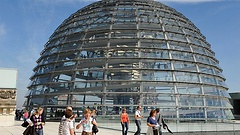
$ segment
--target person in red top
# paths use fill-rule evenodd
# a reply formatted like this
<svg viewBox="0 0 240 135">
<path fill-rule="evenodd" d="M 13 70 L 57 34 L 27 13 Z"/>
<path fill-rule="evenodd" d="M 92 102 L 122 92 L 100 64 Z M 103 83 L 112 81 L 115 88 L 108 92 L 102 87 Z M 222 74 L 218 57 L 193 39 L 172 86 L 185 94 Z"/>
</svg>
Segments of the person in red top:
<svg viewBox="0 0 240 135">
<path fill-rule="evenodd" d="M 28 115 L 28 111 L 26 109 L 23 115 L 24 122 L 27 120 L 29 116 Z"/>
<path fill-rule="evenodd" d="M 127 135 L 128 130 L 130 121 L 127 113 L 126 112 L 126 108 L 123 108 L 122 113 L 120 116 L 122 128 L 122 135 Z"/>
</svg>

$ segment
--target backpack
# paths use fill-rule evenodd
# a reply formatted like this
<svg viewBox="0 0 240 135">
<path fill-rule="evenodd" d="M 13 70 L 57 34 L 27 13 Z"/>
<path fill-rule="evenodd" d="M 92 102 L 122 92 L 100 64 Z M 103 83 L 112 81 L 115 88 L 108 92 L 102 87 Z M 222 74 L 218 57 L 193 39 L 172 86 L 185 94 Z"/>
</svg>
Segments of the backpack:
<svg viewBox="0 0 240 135">
<path fill-rule="evenodd" d="M 61 120 L 59 126 L 58 135 L 63 135 L 63 124 L 65 120 Z"/>
<path fill-rule="evenodd" d="M 66 119 L 62 119 L 60 122 L 59 126 L 58 135 L 63 135 L 63 128 L 64 122 L 68 122 L 70 120 Z"/>
</svg>

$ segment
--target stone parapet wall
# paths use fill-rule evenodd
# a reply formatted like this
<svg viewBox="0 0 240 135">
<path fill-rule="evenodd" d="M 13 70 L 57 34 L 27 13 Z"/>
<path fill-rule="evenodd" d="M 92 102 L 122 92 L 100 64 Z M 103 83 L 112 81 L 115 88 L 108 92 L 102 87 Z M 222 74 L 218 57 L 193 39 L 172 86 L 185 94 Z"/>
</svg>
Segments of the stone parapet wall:
<svg viewBox="0 0 240 135">
<path fill-rule="evenodd" d="M 10 126 L 14 126 L 14 117 L 16 116 L 12 115 L 0 115 L 0 127 L 3 126 L 1 127 Z"/>
</svg>

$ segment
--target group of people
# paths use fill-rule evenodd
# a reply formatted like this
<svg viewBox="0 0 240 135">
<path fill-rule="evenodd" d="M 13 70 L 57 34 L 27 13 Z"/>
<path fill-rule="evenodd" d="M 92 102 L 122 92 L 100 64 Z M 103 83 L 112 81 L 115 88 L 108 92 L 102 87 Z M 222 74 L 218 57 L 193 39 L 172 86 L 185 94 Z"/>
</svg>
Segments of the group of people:
<svg viewBox="0 0 240 135">
<path fill-rule="evenodd" d="M 148 125 L 147 135 L 162 135 L 162 128 L 166 129 L 167 127 L 163 118 L 161 114 L 160 115 L 160 110 L 161 109 L 157 108 L 155 110 L 151 110 L 149 115 L 147 119 L 147 127 Z M 96 115 L 95 110 L 91 110 L 87 108 L 84 112 L 84 116 L 76 126 L 76 129 L 79 129 L 81 127 L 83 128 L 82 133 L 81 135 L 95 135 L 96 133 L 93 129 L 94 125 L 96 129 L 98 125 L 96 121 Z M 72 110 L 72 106 L 71 108 L 70 106 L 66 108 L 65 115 L 63 116 L 59 126 L 59 135 L 75 135 L 74 128 L 75 119 L 78 115 L 73 115 Z M 130 120 L 125 107 L 124 109 L 123 107 L 120 117 L 122 128 L 122 135 L 127 135 L 129 127 Z M 143 116 L 141 113 L 142 106 L 138 106 L 136 111 L 135 112 L 134 116 L 136 127 L 137 125 L 137 130 L 134 135 L 140 135 L 141 131 L 141 118 L 142 120 Z"/>
<path fill-rule="evenodd" d="M 42 115 L 43 113 L 43 108 L 39 107 L 34 113 L 31 113 L 29 117 L 24 120 L 24 122 L 22 125 L 22 126 L 27 127 L 23 133 L 23 135 L 43 135 L 43 127 L 45 124 L 45 120 Z M 84 116 L 76 126 L 76 129 L 80 129 L 78 128 L 83 127 L 82 134 L 80 135 L 95 135 L 98 131 L 96 119 L 96 115 L 95 110 L 93 110 L 91 111 L 88 107 L 84 112 Z M 58 134 L 61 135 L 75 135 L 74 126 L 75 128 L 75 119 L 77 116 L 77 114 L 73 114 L 73 111 L 71 106 L 67 106 L 64 114 L 60 122 L 59 127 Z"/>
<path fill-rule="evenodd" d="M 151 110 L 149 115 L 147 119 L 147 127 L 148 125 L 147 135 L 162 135 L 162 126 L 164 129 L 168 127 L 167 126 L 165 123 L 164 119 L 163 119 L 161 114 L 160 113 L 160 109 L 158 108 L 154 109 L 156 110 Z M 125 108 L 123 108 L 122 113 L 120 115 L 121 122 L 122 128 L 122 135 L 127 135 L 128 129 L 129 129 L 129 125 L 130 121 L 127 113 Z M 137 125 L 137 130 L 134 135 L 140 135 L 141 131 L 141 120 L 143 117 L 143 115 L 141 115 L 141 111 L 142 107 L 140 106 L 138 106 L 136 111 L 135 112 L 134 116 L 136 127 Z"/>
<path fill-rule="evenodd" d="M 76 124 L 76 129 L 78 129 L 82 126 L 82 134 L 80 135 L 95 135 L 98 131 L 98 125 L 96 121 L 96 115 L 95 110 L 91 110 L 88 108 L 84 110 L 84 114 L 83 118 L 81 118 L 80 122 Z M 29 124 L 23 134 L 26 135 L 43 135 L 43 126 L 45 125 L 45 121 L 42 115 L 43 111 L 43 108 L 39 107 L 29 118 L 24 121 Z M 162 135 L 162 128 L 168 128 L 163 119 L 159 108 L 158 108 L 151 110 L 149 115 L 147 119 L 147 127 L 148 125 L 147 135 Z M 73 111 L 71 106 L 67 106 L 64 114 L 59 125 L 58 135 L 75 135 L 75 119 L 77 116 L 77 114 L 73 115 Z M 125 107 L 124 109 L 123 107 L 120 117 L 122 128 L 122 135 L 127 135 L 129 127 L 130 120 Z M 136 111 L 135 112 L 134 116 L 136 127 L 137 125 L 137 130 L 134 135 L 140 135 L 141 131 L 141 118 L 142 120 L 143 116 L 141 113 L 142 106 L 138 106 Z"/>
<path fill-rule="evenodd" d="M 84 110 L 84 116 L 76 126 L 76 129 L 79 129 L 81 127 L 83 128 L 82 133 L 81 135 L 94 135 L 98 132 L 97 129 L 98 123 L 97 125 L 96 119 L 96 115 L 95 110 L 92 110 L 92 111 L 88 108 Z M 77 114 L 73 115 L 72 107 L 68 106 L 66 109 L 65 114 L 62 118 L 60 123 L 59 125 L 59 129 L 58 134 L 61 135 L 75 135 L 74 126 L 75 128 L 75 119 L 77 116 Z"/>
<path fill-rule="evenodd" d="M 148 118 L 147 119 L 147 124 L 148 128 L 147 135 L 162 135 L 162 127 L 166 129 L 166 125 L 165 122 L 160 113 L 160 109 L 156 108 L 155 110 L 151 110 Z M 97 133 L 93 131 L 93 127 L 95 126 L 97 127 L 98 125 L 96 121 L 96 115 L 95 110 L 91 110 L 87 108 L 84 112 L 84 116 L 81 120 L 76 126 L 76 130 L 83 126 L 82 135 L 93 135 Z M 63 116 L 59 126 L 59 135 L 74 135 L 74 128 L 75 118 L 77 117 L 76 113 L 74 116 L 72 113 L 72 109 L 71 107 L 67 107 L 65 113 L 65 115 Z M 130 120 L 125 107 L 124 109 L 123 107 L 120 117 L 122 129 L 122 135 L 127 135 L 129 127 Z M 134 135 L 140 135 L 141 131 L 141 118 L 142 120 L 143 116 L 141 113 L 142 106 L 138 106 L 134 116 L 136 127 L 137 125 L 137 130 Z"/>
</svg>

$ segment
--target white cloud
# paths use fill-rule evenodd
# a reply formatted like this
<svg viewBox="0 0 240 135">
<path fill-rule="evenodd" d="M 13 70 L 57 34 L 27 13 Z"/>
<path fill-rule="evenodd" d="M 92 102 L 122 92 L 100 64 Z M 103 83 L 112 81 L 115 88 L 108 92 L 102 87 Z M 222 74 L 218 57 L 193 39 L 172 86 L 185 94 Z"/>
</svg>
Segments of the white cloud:
<svg viewBox="0 0 240 135">
<path fill-rule="evenodd" d="M 0 37 L 6 35 L 6 29 L 4 24 L 0 24 Z"/>
</svg>

